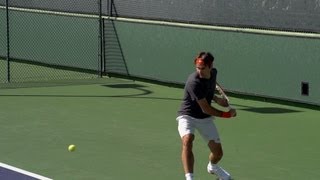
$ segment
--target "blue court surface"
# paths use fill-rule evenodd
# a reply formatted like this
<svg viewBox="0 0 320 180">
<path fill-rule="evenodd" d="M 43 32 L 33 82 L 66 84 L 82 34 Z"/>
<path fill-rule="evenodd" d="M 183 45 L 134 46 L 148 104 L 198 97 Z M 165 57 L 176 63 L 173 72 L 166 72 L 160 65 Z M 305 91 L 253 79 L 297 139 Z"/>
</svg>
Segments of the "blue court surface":
<svg viewBox="0 0 320 180">
<path fill-rule="evenodd" d="M 46 177 L 44 177 L 40 175 L 23 170 L 3 163 L 0 163 L 0 180 L 53 180 Z"/>
</svg>

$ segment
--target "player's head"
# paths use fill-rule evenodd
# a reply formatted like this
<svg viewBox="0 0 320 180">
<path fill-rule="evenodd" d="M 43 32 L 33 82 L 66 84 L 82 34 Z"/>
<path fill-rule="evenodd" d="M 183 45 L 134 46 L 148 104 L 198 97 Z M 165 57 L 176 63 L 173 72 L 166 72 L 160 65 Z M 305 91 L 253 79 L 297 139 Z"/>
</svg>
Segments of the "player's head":
<svg viewBox="0 0 320 180">
<path fill-rule="evenodd" d="M 210 78 L 211 71 L 214 58 L 212 54 L 208 52 L 200 52 L 198 56 L 195 58 L 194 62 L 196 69 L 197 72 L 201 79 L 202 78 Z"/>
<path fill-rule="evenodd" d="M 199 65 L 208 66 L 210 69 L 212 66 L 212 64 L 214 60 L 214 56 L 209 52 L 200 52 L 198 56 L 195 58 L 194 63 L 195 65 Z"/>
</svg>

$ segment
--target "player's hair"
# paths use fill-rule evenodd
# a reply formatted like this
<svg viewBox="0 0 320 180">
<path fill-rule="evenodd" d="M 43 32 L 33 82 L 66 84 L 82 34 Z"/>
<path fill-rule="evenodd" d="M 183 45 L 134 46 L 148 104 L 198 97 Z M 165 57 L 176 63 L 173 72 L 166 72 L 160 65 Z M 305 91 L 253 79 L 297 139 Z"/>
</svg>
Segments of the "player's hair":
<svg viewBox="0 0 320 180">
<path fill-rule="evenodd" d="M 194 61 L 194 64 L 199 64 L 199 63 L 209 67 L 211 67 L 214 60 L 214 56 L 209 52 L 200 52 L 197 56 Z"/>
</svg>

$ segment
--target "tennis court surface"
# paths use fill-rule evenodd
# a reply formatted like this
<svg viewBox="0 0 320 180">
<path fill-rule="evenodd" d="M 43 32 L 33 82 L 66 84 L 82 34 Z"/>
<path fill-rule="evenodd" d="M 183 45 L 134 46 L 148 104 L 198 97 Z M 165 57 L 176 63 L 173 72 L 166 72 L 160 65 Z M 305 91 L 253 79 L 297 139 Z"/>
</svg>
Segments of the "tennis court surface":
<svg viewBox="0 0 320 180">
<path fill-rule="evenodd" d="M 180 140 L 177 130 L 176 113 L 183 95 L 183 89 L 143 82 L 118 79 L 111 80 L 107 78 L 96 83 L 68 84 L 58 86 L 14 88 L 0 89 L 0 162 L 41 175 L 43 179 L 66 180 L 86 180 L 90 179 L 109 180 L 126 180 L 130 179 L 143 180 L 184 179 L 180 157 Z M 223 143 L 224 151 L 224 157 L 221 162 L 222 166 L 230 172 L 235 180 L 298 180 L 302 179 L 315 180 L 319 179 L 320 175 L 318 168 L 320 163 L 319 120 L 320 111 L 291 105 L 284 105 L 241 98 L 230 97 L 232 105 L 238 109 L 238 116 L 234 119 L 216 119 L 217 126 Z M 208 150 L 200 136 L 196 135 L 194 150 L 196 160 L 195 165 L 195 176 L 197 180 L 207 180 L 216 178 L 206 172 Z M 2 167 L 0 171 L 0 179 L 10 179 L 12 174 L 18 177 L 17 173 Z M 70 143 L 77 146 L 76 151 L 70 152 L 66 149 Z M 26 180 L 42 179 L 23 176 Z"/>
<path fill-rule="evenodd" d="M 51 179 L 44 177 L 40 175 L 23 170 L 3 163 L 0 163 L 0 179 L 7 180 L 51 180 Z"/>
</svg>

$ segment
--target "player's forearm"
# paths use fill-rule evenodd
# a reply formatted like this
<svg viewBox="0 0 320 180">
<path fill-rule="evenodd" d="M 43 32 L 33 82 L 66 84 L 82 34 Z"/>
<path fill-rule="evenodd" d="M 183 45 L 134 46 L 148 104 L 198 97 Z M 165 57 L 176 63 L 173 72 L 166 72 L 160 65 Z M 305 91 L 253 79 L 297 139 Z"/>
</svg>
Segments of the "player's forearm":
<svg viewBox="0 0 320 180">
<path fill-rule="evenodd" d="M 212 116 L 220 117 L 225 118 L 229 118 L 233 116 L 230 111 L 226 112 L 218 110 L 211 106 L 210 105 L 207 109 L 206 107 L 204 111 L 203 109 L 203 112 Z"/>
<path fill-rule="evenodd" d="M 224 99 L 226 98 L 220 97 L 215 96 L 215 98 L 213 98 L 216 103 L 220 106 L 224 107 L 228 107 L 229 105 L 228 100 Z"/>
<path fill-rule="evenodd" d="M 215 95 L 214 95 L 212 100 L 217 103 L 218 99 L 219 98 Z"/>
<path fill-rule="evenodd" d="M 203 112 L 212 116 L 216 116 L 221 117 L 223 112 L 210 106 L 206 107 L 208 108 L 203 109 Z"/>
<path fill-rule="evenodd" d="M 231 115 L 230 112 L 224 112 L 217 109 L 208 104 L 207 100 L 205 99 L 200 99 L 202 100 L 198 100 L 198 103 L 204 113 L 212 116 L 223 117 L 227 118 L 232 116 Z"/>
<path fill-rule="evenodd" d="M 217 103 L 218 105 L 223 106 L 224 105 L 223 102 L 223 98 L 222 98 L 215 96 L 213 97 L 213 101 Z"/>
</svg>

